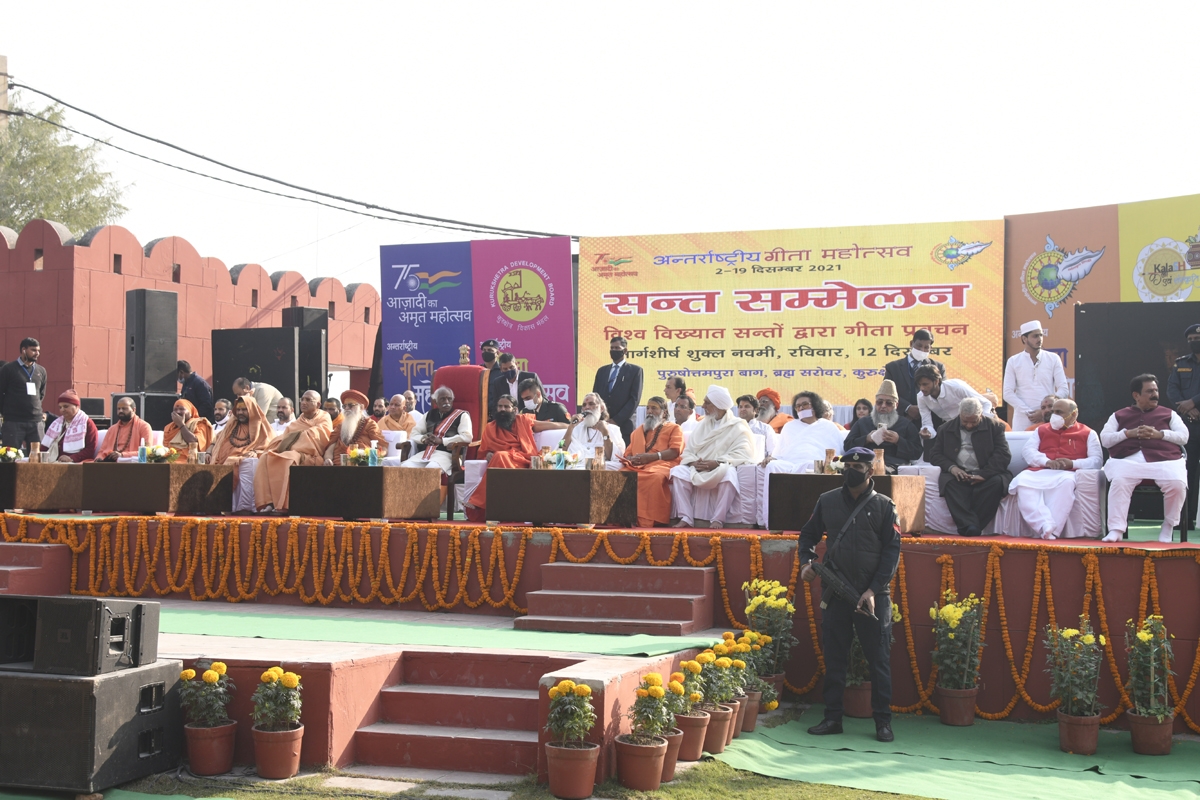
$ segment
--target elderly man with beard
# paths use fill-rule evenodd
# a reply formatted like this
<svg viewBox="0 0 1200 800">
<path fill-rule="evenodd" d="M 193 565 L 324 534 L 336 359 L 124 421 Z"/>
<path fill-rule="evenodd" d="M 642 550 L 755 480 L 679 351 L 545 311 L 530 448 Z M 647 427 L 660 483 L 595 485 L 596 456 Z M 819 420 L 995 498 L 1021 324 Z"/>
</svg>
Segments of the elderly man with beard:
<svg viewBox="0 0 1200 800">
<path fill-rule="evenodd" d="M 322 410 L 320 395 L 311 389 L 301 396 L 301 415 L 292 422 L 283 433 L 268 444 L 259 461 L 254 488 L 256 507 L 262 511 L 287 511 L 290 499 L 290 470 L 293 465 L 312 466 L 321 465 L 332 434 L 332 424 L 327 413 Z"/>
<path fill-rule="evenodd" d="M 286 428 L 295 418 L 292 401 L 288 398 L 282 396 L 276 404 L 276 420 L 271 423 L 272 432 L 277 435 L 283 432 Z"/>
<path fill-rule="evenodd" d="M 438 386 L 432 394 L 434 406 L 415 427 L 411 438 L 415 444 L 412 455 L 400 465 L 410 468 L 440 468 L 448 478 L 452 471 L 451 449 L 457 444 L 470 445 L 473 435 L 473 428 L 470 416 L 463 409 L 454 409 L 454 393 L 448 386 Z M 384 461 L 387 466 L 394 465 L 394 460 L 390 457 Z"/>
<path fill-rule="evenodd" d="M 151 429 L 149 424 L 136 415 L 134 402 L 131 398 L 125 397 L 117 401 L 115 416 L 115 423 L 106 432 L 104 440 L 96 455 L 96 462 L 116 462 L 120 459 L 135 459 L 142 444 L 149 444 L 151 440 Z"/>
<path fill-rule="evenodd" d="M 341 456 L 347 454 L 350 449 L 368 449 L 372 442 L 378 443 L 382 439 L 378 424 L 367 411 L 369 401 L 367 396 L 356 390 L 351 389 L 341 393 L 342 414 L 341 419 L 334 424 L 329 445 L 325 453 L 325 466 L 340 465 Z"/>
<path fill-rule="evenodd" d="M 655 396 L 647 400 L 645 420 L 642 425 L 634 429 L 629 445 L 620 461 L 623 471 L 638 472 L 638 523 L 640 527 L 653 527 L 669 524 L 672 497 L 668 483 L 671 469 L 679 464 L 684 447 L 683 435 L 678 425 L 666 419 L 668 403 L 664 398 Z"/>
<path fill-rule="evenodd" d="M 761 390 L 755 395 L 758 405 L 757 418 L 770 426 L 776 433 L 780 433 L 785 425 L 794 419 L 790 414 L 780 413 L 782 398 L 778 392 L 768 387 Z"/>
<path fill-rule="evenodd" d="M 1065 398 L 1054 401 L 1050 422 L 1038 427 L 1036 434 L 1027 438 L 1022 454 L 1029 467 L 1014 477 L 1009 486 L 1009 493 L 1016 495 L 1020 512 L 1026 523 L 1043 539 L 1055 540 L 1062 532 L 1076 499 L 1076 470 L 1099 469 L 1103 460 L 1101 445 L 1096 432 L 1078 421 L 1078 408 L 1074 401 Z"/>
<path fill-rule="evenodd" d="M 940 491 L 961 536 L 978 536 L 993 519 L 1012 478 L 1009 468 L 1011 456 L 1002 425 L 986 414 L 983 403 L 977 398 L 968 396 L 959 401 L 959 414 L 940 426 L 927 459 L 941 470 L 938 480 Z"/>
<path fill-rule="evenodd" d="M 703 491 L 716 492 L 710 523 L 715 528 L 722 527 L 739 490 L 735 467 L 753 462 L 753 445 L 749 428 L 745 421 L 732 412 L 734 404 L 732 396 L 726 388 L 714 384 L 708 387 L 703 403 L 705 414 L 688 439 L 679 465 L 670 470 L 670 485 L 675 516 L 679 519 L 679 527 L 694 527 L 694 493 Z"/>
<path fill-rule="evenodd" d="M 894 474 L 898 467 L 922 458 L 923 448 L 917 427 L 906 417 L 899 412 L 898 406 L 901 401 L 893 380 L 884 380 L 876 396 L 874 409 L 868 416 L 856 419 L 844 441 L 844 449 L 848 451 L 852 448 L 883 449 L 887 473 Z"/>
<path fill-rule="evenodd" d="M 752 395 L 743 395 L 737 399 L 738 416 L 747 422 L 752 434 L 762 435 L 764 439 L 764 465 L 766 461 L 765 456 L 773 455 L 778 439 L 778 435 L 768 422 L 760 419 L 758 415 L 760 401 Z"/>
<path fill-rule="evenodd" d="M 581 404 L 582 412 L 574 415 L 564 434 L 563 447 L 569 453 L 576 453 L 585 459 L 593 458 L 598 448 L 602 451 L 607 470 L 620 470 L 620 459 L 625 451 L 626 445 L 617 425 L 610 421 L 606 405 L 598 393 L 590 393 L 584 396 Z"/>
<path fill-rule="evenodd" d="M 48 450 L 47 460 L 56 460 L 62 463 L 80 463 L 93 460 L 98 436 L 98 430 L 90 418 L 80 410 L 80 399 L 75 391 L 68 389 L 58 397 L 59 417 L 51 424 L 42 441 L 42 446 Z"/>
<path fill-rule="evenodd" d="M 795 418 L 783 427 L 773 456 L 768 456 L 759 468 L 761 475 L 758 509 L 758 524 L 765 528 L 768 520 L 770 475 L 776 473 L 799 473 L 812 471 L 814 462 L 826 459 L 826 450 L 833 450 L 836 455 L 842 455 L 845 434 L 832 422 L 824 418 L 829 406 L 816 392 L 805 391 L 793 396 L 792 407 Z"/>
<path fill-rule="evenodd" d="M 195 406 L 190 402 L 181 398 L 175 402 L 171 417 L 172 421 L 165 426 L 163 434 L 163 444 L 180 456 L 186 456 L 193 443 L 198 451 L 207 451 L 211 445 L 214 437 L 213 428 L 209 420 L 199 415 Z"/>
<path fill-rule="evenodd" d="M 464 512 L 468 520 L 475 522 L 486 522 L 487 471 L 493 468 L 512 469 L 529 468 L 532 459 L 538 452 L 533 433 L 545 430 L 565 428 L 564 424 L 548 421 L 539 421 L 529 414 L 518 414 L 516 410 L 516 399 L 510 395 L 501 395 L 497 400 L 495 419 L 485 426 L 477 454 L 488 464 L 478 486 L 464 505 Z"/>
<path fill-rule="evenodd" d="M 237 398 L 234 402 L 229 422 L 216 437 L 213 447 L 213 463 L 218 465 L 231 464 L 236 465 L 244 458 L 257 458 L 274 436 L 265 415 L 251 396 L 244 395 Z"/>
</svg>

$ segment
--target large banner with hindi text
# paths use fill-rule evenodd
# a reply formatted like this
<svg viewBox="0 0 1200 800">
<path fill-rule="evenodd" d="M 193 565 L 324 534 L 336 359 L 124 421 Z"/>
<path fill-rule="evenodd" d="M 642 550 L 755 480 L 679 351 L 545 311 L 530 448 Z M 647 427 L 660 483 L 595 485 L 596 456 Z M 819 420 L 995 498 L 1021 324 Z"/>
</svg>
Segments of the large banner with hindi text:
<svg viewBox="0 0 1200 800">
<path fill-rule="evenodd" d="M 666 378 L 679 374 L 701 395 L 707 383 L 721 383 L 737 396 L 771 386 L 787 398 L 800 390 L 814 390 L 838 405 L 875 395 L 887 362 L 906 354 L 913 330 L 924 327 L 935 333 L 934 357 L 946 364 L 948 376 L 962 378 L 975 387 L 999 390 L 1002 382 L 1004 223 L 995 221 L 581 239 L 579 263 L 579 329 L 578 386 L 588 388 L 597 367 L 608 361 L 608 339 L 615 334 L 629 339 L 629 359 L 645 368 L 647 396 L 660 393 Z"/>
</svg>

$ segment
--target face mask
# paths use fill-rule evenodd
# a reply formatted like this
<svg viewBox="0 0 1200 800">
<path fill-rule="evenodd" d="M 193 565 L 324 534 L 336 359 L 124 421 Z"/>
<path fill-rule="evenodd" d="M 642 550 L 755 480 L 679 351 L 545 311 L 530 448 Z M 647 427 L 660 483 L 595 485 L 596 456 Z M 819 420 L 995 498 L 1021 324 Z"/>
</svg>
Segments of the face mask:
<svg viewBox="0 0 1200 800">
<path fill-rule="evenodd" d="M 483 362 L 490 364 L 495 360 L 496 356 L 494 352 L 489 351 L 485 351 L 482 355 Z"/>
<path fill-rule="evenodd" d="M 1192 353 L 1196 354 L 1200 354 L 1200 341 L 1193 341 L 1189 343 L 1189 347 Z"/>
<path fill-rule="evenodd" d="M 518 373 L 516 369 L 512 369 L 505 372 L 506 379 L 510 382 L 515 381 Z"/>
<path fill-rule="evenodd" d="M 807 408 L 799 411 L 797 417 L 799 420 L 808 419 L 813 417 L 813 412 L 811 408 Z"/>
<path fill-rule="evenodd" d="M 914 361 L 921 362 L 927 359 L 929 356 L 928 352 L 912 348 L 909 355 Z"/>
<path fill-rule="evenodd" d="M 625 351 L 622 350 L 610 349 L 610 357 L 613 362 L 618 362 L 622 360 L 625 355 Z"/>
<path fill-rule="evenodd" d="M 1054 430 L 1061 430 L 1065 425 L 1065 418 L 1057 413 L 1051 415 L 1049 423 Z"/>
<path fill-rule="evenodd" d="M 536 404 L 532 399 L 528 399 L 523 401 L 524 407 L 528 410 L 532 411 L 536 410 Z"/>
<path fill-rule="evenodd" d="M 868 478 L 867 474 L 856 469 L 847 467 L 844 471 L 844 484 L 849 488 L 856 488 L 864 484 Z"/>
</svg>

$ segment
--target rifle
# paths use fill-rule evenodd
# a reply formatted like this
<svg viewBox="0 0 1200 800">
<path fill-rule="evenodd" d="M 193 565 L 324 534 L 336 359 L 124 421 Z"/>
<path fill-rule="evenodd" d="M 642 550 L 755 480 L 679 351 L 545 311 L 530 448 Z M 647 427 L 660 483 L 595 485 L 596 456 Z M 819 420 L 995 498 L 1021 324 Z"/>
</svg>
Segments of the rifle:
<svg viewBox="0 0 1200 800">
<path fill-rule="evenodd" d="M 857 515 L 875 492 L 871 490 L 863 497 L 852 511 L 840 531 L 834 546 L 826 549 L 824 564 L 815 559 L 809 562 L 822 581 L 823 585 L 827 587 L 836 595 L 847 601 L 855 607 L 855 611 L 878 621 L 877 615 L 860 605 L 861 594 L 844 578 L 831 559 L 833 554 L 840 546 L 848 529 Z"/>
</svg>

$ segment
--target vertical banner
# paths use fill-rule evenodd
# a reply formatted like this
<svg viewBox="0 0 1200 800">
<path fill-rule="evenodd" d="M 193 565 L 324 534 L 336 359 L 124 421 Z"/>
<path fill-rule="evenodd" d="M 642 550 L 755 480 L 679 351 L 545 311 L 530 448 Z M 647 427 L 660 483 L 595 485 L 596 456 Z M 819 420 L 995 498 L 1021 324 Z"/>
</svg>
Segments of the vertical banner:
<svg viewBox="0 0 1200 800">
<path fill-rule="evenodd" d="M 1195 290 L 1200 278 L 1200 195 L 1122 204 L 1118 207 L 1120 239 L 1121 301 L 1147 303 L 1193 301 L 1200 300 L 1200 291 Z"/>
<path fill-rule="evenodd" d="M 470 345 L 474 354 L 477 346 L 473 320 L 471 245 L 467 242 L 381 246 L 382 367 L 384 391 L 386 397 L 412 390 L 417 396 L 417 410 L 428 411 L 433 374 L 437 366 L 459 364 L 459 346 Z"/>
<path fill-rule="evenodd" d="M 574 409 L 573 383 L 575 367 L 574 313 L 572 295 L 571 247 L 569 237 L 511 240 L 484 240 L 471 242 L 471 267 L 474 279 L 475 343 L 491 338 L 498 340 L 501 350 L 528 361 L 528 370 L 538 374 L 548 398 Z"/>
</svg>

